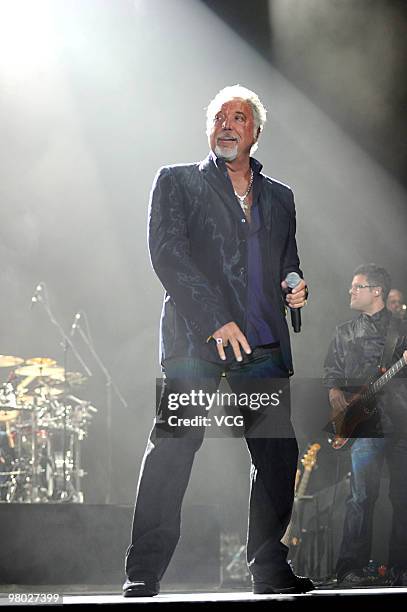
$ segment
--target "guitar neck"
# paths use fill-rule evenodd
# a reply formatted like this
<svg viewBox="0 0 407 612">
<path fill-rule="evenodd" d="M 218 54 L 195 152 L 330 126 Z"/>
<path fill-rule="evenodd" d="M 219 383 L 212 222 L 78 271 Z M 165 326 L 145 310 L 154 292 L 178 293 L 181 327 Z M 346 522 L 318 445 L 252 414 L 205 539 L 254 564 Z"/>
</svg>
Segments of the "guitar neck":
<svg viewBox="0 0 407 612">
<path fill-rule="evenodd" d="M 398 361 L 389 368 L 383 375 L 370 385 L 368 389 L 363 395 L 367 400 L 374 395 L 398 373 L 406 364 L 403 356 Z"/>
<path fill-rule="evenodd" d="M 305 493 L 308 483 L 312 469 L 313 468 L 305 468 L 296 492 L 295 493 L 295 499 L 301 498 Z M 293 516 L 292 516 L 286 531 L 282 539 L 282 543 L 289 547 L 291 540 L 293 534 L 294 526 Z"/>
<path fill-rule="evenodd" d="M 297 490 L 296 497 L 300 498 L 305 495 L 306 490 L 308 485 L 312 468 L 305 468 L 304 471 L 302 478 Z"/>
</svg>

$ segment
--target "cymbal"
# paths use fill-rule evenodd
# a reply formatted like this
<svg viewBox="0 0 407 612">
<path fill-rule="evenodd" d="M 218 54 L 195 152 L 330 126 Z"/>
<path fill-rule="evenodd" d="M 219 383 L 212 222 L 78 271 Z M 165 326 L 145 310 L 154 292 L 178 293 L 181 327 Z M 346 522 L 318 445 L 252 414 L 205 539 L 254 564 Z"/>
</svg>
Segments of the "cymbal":
<svg viewBox="0 0 407 612">
<path fill-rule="evenodd" d="M 33 358 L 27 359 L 25 363 L 29 365 L 37 365 L 40 367 L 51 367 L 56 365 L 56 360 L 50 358 L 44 357 L 35 357 Z"/>
<path fill-rule="evenodd" d="M 24 359 L 23 359 L 19 357 L 7 355 L 0 355 L 0 367 L 14 367 L 19 365 L 24 362 Z"/>
<path fill-rule="evenodd" d="M 66 372 L 66 377 L 70 385 L 78 385 L 82 384 L 86 381 L 88 377 L 79 372 Z"/>
<path fill-rule="evenodd" d="M 0 409 L 0 422 L 5 422 L 13 420 L 17 417 L 18 413 L 18 411 L 14 409 Z"/>
<path fill-rule="evenodd" d="M 35 392 L 36 394 L 42 397 L 53 397 L 58 396 L 64 393 L 64 392 L 63 388 L 56 387 L 52 387 L 46 384 L 36 387 Z"/>
<path fill-rule="evenodd" d="M 15 372 L 17 375 L 26 377 L 30 376 L 35 377 L 48 377 L 55 380 L 63 380 L 64 376 L 64 368 L 50 366 L 28 365 L 16 369 Z"/>
</svg>

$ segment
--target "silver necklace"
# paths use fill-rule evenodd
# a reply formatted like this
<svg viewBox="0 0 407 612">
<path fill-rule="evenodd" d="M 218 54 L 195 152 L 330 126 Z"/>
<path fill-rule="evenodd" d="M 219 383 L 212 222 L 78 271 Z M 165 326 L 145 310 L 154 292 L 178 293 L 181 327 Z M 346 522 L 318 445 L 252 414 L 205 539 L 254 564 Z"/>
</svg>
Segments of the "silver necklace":
<svg viewBox="0 0 407 612">
<path fill-rule="evenodd" d="M 249 184 L 247 189 L 245 193 L 241 196 L 234 190 L 235 195 L 237 198 L 241 207 L 243 210 L 245 212 L 249 210 L 249 205 L 245 203 L 245 201 L 249 194 L 251 190 L 253 184 L 254 176 L 253 170 L 251 168 L 251 172 Z"/>
</svg>

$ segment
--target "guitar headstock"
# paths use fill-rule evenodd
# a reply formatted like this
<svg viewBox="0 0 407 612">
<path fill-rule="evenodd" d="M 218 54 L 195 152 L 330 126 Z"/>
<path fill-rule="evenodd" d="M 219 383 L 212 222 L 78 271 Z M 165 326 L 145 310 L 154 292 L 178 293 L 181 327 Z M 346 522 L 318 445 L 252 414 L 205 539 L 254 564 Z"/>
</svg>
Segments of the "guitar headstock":
<svg viewBox="0 0 407 612">
<path fill-rule="evenodd" d="M 405 365 L 407 365 L 407 350 L 403 353 L 402 357 L 404 361 Z"/>
<path fill-rule="evenodd" d="M 317 454 L 321 447 L 319 443 L 315 443 L 310 446 L 308 450 L 305 454 L 301 461 L 303 465 L 305 470 L 311 471 L 315 467 L 317 459 Z"/>
</svg>

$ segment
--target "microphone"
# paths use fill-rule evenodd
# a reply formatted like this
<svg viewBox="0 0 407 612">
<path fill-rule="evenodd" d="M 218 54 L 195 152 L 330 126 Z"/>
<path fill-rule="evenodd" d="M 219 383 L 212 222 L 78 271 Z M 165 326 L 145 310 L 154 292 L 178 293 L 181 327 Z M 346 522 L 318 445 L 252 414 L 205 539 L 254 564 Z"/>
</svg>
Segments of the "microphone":
<svg viewBox="0 0 407 612">
<path fill-rule="evenodd" d="M 294 332 L 297 333 L 301 331 L 301 308 L 290 308 L 291 316 L 291 321 Z M 292 291 L 302 280 L 298 273 L 294 272 L 291 272 L 287 275 L 285 280 L 288 286 L 288 293 L 291 293 Z"/>
<path fill-rule="evenodd" d="M 72 325 L 71 326 L 70 333 L 70 337 L 73 337 L 74 334 L 77 327 L 78 327 L 78 323 L 81 317 L 81 315 L 79 312 L 75 314 Z"/>
<path fill-rule="evenodd" d="M 31 299 L 31 303 L 30 308 L 32 308 L 35 303 L 39 302 L 42 298 L 41 294 L 43 290 L 44 286 L 44 283 L 40 282 L 36 287 L 33 295 Z"/>
</svg>

